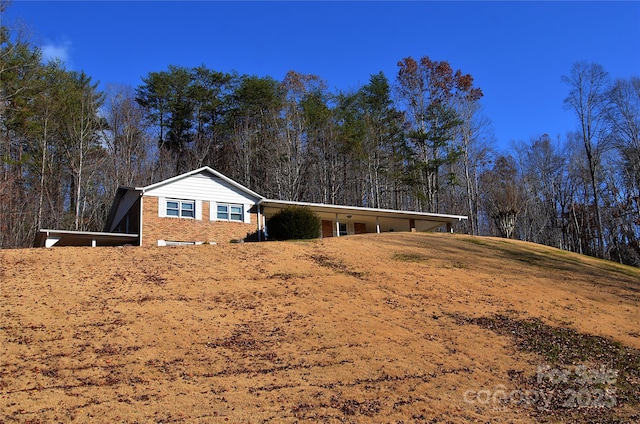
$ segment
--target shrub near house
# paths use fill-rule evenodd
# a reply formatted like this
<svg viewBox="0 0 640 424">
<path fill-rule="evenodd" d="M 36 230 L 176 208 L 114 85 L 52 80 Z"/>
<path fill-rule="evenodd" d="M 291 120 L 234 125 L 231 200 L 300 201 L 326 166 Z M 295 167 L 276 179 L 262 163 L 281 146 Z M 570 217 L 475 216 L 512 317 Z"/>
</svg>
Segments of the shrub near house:
<svg viewBox="0 0 640 424">
<path fill-rule="evenodd" d="M 320 238 L 321 222 L 320 218 L 308 207 L 289 206 L 272 216 L 267 222 L 267 227 L 269 239 L 276 240 L 307 239 Z"/>
</svg>

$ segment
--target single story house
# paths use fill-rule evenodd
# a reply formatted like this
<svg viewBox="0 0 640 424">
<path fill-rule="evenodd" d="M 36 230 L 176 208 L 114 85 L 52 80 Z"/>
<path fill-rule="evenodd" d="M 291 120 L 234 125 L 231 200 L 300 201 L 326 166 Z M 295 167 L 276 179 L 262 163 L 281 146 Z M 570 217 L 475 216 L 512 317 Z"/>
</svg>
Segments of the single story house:
<svg viewBox="0 0 640 424">
<path fill-rule="evenodd" d="M 392 231 L 427 231 L 446 226 L 449 231 L 453 223 L 468 218 L 463 216 L 310 203 L 267 199 L 209 167 L 204 167 L 143 187 L 119 187 L 111 207 L 103 232 L 68 231 L 41 229 L 36 236 L 33 246 L 114 246 L 123 245 L 156 246 L 221 242 L 251 238 L 259 241 L 265 238 L 267 219 L 285 207 L 293 205 L 309 207 L 322 219 L 321 237 L 337 237 L 354 234 L 387 232 Z"/>
</svg>

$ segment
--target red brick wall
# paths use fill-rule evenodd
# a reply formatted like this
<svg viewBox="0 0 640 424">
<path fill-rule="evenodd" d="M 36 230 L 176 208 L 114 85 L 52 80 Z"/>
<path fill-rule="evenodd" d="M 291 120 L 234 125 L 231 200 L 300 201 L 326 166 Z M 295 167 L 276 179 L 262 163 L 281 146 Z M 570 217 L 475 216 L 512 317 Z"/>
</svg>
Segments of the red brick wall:
<svg viewBox="0 0 640 424">
<path fill-rule="evenodd" d="M 329 237 L 333 237 L 334 229 L 334 225 L 333 221 L 327 220 L 322 220 L 321 225 L 322 223 L 322 237 L 325 238 Z"/>
<path fill-rule="evenodd" d="M 233 239 L 244 239 L 249 234 L 256 232 L 257 228 L 257 213 L 251 213 L 251 223 L 210 221 L 210 204 L 206 201 L 202 201 L 202 220 L 171 217 L 158 217 L 158 197 L 145 197 L 143 199 L 143 211 L 142 242 L 143 246 L 158 246 L 158 240 L 192 242 L 210 242 L 227 243 Z"/>
<path fill-rule="evenodd" d="M 354 234 L 365 234 L 366 232 L 366 224 L 364 223 L 355 222 L 354 225 Z"/>
</svg>

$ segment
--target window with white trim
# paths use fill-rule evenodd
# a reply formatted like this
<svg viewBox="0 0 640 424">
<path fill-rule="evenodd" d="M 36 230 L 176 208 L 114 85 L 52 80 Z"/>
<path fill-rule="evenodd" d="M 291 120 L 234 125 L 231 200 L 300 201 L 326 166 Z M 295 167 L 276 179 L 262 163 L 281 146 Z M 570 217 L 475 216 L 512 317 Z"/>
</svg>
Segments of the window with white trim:
<svg viewBox="0 0 640 424">
<path fill-rule="evenodd" d="M 231 204 L 217 204 L 216 220 L 223 220 L 244 222 L 243 211 L 243 205 Z"/>
<path fill-rule="evenodd" d="M 166 216 L 169 217 L 195 218 L 195 201 L 191 200 L 178 200 L 168 199 L 166 202 Z"/>
</svg>

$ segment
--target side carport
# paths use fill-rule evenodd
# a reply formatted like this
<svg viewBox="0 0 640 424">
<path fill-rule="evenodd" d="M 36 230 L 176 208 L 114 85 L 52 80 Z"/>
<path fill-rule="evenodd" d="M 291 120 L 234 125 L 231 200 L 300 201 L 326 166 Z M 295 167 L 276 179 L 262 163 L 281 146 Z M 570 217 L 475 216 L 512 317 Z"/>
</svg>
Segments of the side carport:
<svg viewBox="0 0 640 424">
<path fill-rule="evenodd" d="M 260 228 L 264 228 L 266 220 L 282 209 L 288 206 L 295 206 L 308 207 L 320 217 L 323 226 L 321 237 L 327 237 L 365 233 L 398 232 L 420 231 L 425 232 L 444 227 L 450 232 L 454 223 L 467 219 L 467 216 L 439 214 L 419 212 L 347 206 L 265 199 L 260 204 L 262 210 L 263 220 Z"/>
<path fill-rule="evenodd" d="M 36 235 L 33 247 L 73 246 L 115 246 L 132 245 L 137 246 L 139 243 L 139 234 L 133 234 L 77 231 L 60 230 L 40 229 Z"/>
</svg>

